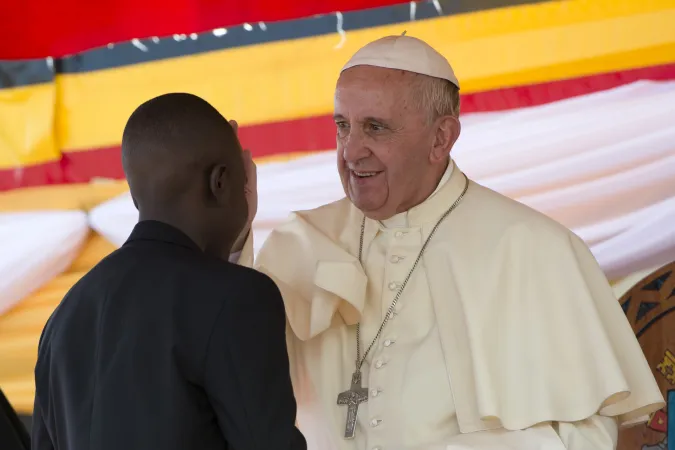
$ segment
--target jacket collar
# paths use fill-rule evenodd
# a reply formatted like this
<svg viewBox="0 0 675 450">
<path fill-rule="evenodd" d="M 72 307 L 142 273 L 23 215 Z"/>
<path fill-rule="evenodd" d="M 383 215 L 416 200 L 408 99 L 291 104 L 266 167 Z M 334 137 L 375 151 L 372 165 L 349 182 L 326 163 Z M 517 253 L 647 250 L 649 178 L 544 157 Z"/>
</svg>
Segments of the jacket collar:
<svg viewBox="0 0 675 450">
<path fill-rule="evenodd" d="M 189 237 L 184 233 L 173 226 L 159 221 L 151 220 L 144 220 L 136 224 L 129 237 L 124 245 L 137 241 L 153 241 L 167 243 L 180 246 L 197 251 L 202 252 L 201 248 Z"/>
</svg>

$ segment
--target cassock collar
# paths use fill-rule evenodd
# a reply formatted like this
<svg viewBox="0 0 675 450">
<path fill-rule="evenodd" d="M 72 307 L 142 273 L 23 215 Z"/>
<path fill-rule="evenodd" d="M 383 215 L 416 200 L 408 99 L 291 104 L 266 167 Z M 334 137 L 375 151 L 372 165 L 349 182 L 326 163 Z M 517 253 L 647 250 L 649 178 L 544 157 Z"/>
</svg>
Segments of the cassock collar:
<svg viewBox="0 0 675 450">
<path fill-rule="evenodd" d="M 129 237 L 124 245 L 136 241 L 154 241 L 167 243 L 177 245 L 201 252 L 200 248 L 193 240 L 180 230 L 168 224 L 159 221 L 151 220 L 145 220 L 136 224 Z"/>
<path fill-rule="evenodd" d="M 435 223 L 438 219 L 460 195 L 465 185 L 465 176 L 457 168 L 453 160 L 451 159 L 446 170 L 435 191 L 423 202 L 407 211 L 403 212 L 383 221 L 379 221 L 378 224 L 381 229 L 402 228 L 414 228 L 421 227 L 431 222 Z"/>
</svg>

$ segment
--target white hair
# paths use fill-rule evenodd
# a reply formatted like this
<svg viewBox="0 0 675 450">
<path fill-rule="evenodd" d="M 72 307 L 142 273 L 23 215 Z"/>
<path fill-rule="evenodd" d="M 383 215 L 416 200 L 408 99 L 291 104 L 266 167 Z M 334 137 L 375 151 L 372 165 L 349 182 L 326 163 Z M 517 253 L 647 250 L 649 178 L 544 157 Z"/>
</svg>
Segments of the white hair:
<svg viewBox="0 0 675 450">
<path fill-rule="evenodd" d="M 460 101 L 459 88 L 447 80 L 423 75 L 419 75 L 416 85 L 415 99 L 421 110 L 428 111 L 431 121 L 443 116 L 452 116 L 458 118 L 460 111 Z"/>
</svg>

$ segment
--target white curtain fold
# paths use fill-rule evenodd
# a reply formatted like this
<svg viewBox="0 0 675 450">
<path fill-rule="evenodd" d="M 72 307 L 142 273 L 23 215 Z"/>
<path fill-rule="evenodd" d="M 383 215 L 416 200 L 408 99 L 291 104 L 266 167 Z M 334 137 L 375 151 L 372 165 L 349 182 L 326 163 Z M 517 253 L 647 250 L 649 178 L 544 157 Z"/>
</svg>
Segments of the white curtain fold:
<svg viewBox="0 0 675 450">
<path fill-rule="evenodd" d="M 77 256 L 89 232 L 86 212 L 68 211 L 45 212 L 38 211 L 23 213 L 0 213 L 0 241 L 1 245 L 0 260 L 0 315 L 7 311 L 19 301 L 67 269 Z"/>
<path fill-rule="evenodd" d="M 453 155 L 460 168 L 476 181 L 538 210 L 571 228 L 588 243 L 609 278 L 616 279 L 675 260 L 675 82 L 656 82 L 642 81 L 614 89 L 531 108 L 505 112 L 472 114 L 462 118 L 463 130 Z M 1 267 L 6 275 L 0 282 L 0 314 L 18 300 L 66 268 L 75 256 L 86 235 L 88 225 L 117 246 L 123 244 L 137 220 L 137 212 L 127 193 L 92 209 L 88 217 L 83 213 L 33 213 L 0 215 Z M 259 167 L 259 211 L 254 228 L 257 252 L 271 230 L 286 218 L 290 211 L 308 209 L 339 199 L 344 195 L 336 169 L 336 152 L 325 152 L 286 162 L 264 164 Z"/>
<path fill-rule="evenodd" d="M 89 226 L 113 244 L 119 247 L 123 245 L 138 220 L 138 212 L 133 204 L 130 193 L 127 192 L 98 206 L 90 211 L 89 216 Z"/>
<path fill-rule="evenodd" d="M 629 85 L 536 107 L 506 112 L 472 114 L 462 118 L 463 130 L 453 154 L 459 166 L 474 180 L 536 209 L 571 228 L 587 242 L 610 278 L 615 279 L 648 268 L 675 260 L 675 82 L 640 81 Z M 343 193 L 335 166 L 336 156 L 333 151 L 287 162 L 267 164 L 259 167 L 259 211 L 254 228 L 257 251 L 273 227 L 277 225 L 292 211 L 312 208 L 341 198 Z M 92 226 L 117 245 L 123 243 L 135 221 L 136 214 L 127 195 L 99 207 L 92 212 Z"/>
</svg>

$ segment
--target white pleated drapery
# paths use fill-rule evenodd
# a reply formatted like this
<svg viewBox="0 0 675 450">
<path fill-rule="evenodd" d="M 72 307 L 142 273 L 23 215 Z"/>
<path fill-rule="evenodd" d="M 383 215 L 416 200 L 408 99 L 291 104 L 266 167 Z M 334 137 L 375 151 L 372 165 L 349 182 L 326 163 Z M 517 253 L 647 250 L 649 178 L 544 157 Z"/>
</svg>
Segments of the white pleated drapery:
<svg viewBox="0 0 675 450">
<path fill-rule="evenodd" d="M 67 269 L 76 258 L 90 230 L 86 213 L 78 211 L 37 211 L 22 213 L 10 213 L 0 214 L 0 274 L 0 315 L 37 289 Z"/>
<path fill-rule="evenodd" d="M 475 181 L 539 210 L 572 229 L 588 243 L 609 278 L 614 279 L 675 260 L 675 82 L 637 82 L 623 87 L 565 100 L 546 105 L 507 112 L 467 115 L 463 120 L 462 134 L 453 152 L 453 156 L 460 168 Z M 343 192 L 337 173 L 335 153 L 327 152 L 288 162 L 267 164 L 259 167 L 259 211 L 254 229 L 257 251 L 273 227 L 279 224 L 293 210 L 307 209 L 342 198 Z M 92 210 L 92 223 L 95 229 L 118 245 L 123 243 L 136 219 L 136 211 L 126 195 Z"/>
<path fill-rule="evenodd" d="M 588 243 L 609 278 L 616 279 L 675 260 L 675 82 L 656 82 L 642 81 L 614 89 L 535 107 L 505 112 L 472 114 L 462 118 L 463 131 L 452 154 L 458 166 L 475 181 L 539 210 L 573 230 Z M 0 282 L 0 313 L 14 302 L 64 269 L 68 260 L 86 234 L 87 226 L 83 213 L 43 213 L 40 219 L 17 215 L 0 215 L 0 240 L 3 244 L 0 264 L 10 276 Z M 258 167 L 259 210 L 254 227 L 256 252 L 271 230 L 285 219 L 290 211 L 308 209 L 339 199 L 344 195 L 336 169 L 335 152 L 325 152 L 286 162 L 264 164 Z M 125 241 L 137 220 L 137 213 L 128 193 L 94 208 L 89 215 L 89 226 L 118 246 Z"/>
</svg>

